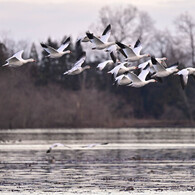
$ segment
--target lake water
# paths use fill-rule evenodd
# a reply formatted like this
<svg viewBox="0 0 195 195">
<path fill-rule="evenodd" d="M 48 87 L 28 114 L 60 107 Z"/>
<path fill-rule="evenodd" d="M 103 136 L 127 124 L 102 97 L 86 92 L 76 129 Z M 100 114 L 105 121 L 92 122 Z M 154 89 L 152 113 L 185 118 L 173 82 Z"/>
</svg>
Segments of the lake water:
<svg viewBox="0 0 195 195">
<path fill-rule="evenodd" d="M 195 129 L 135 129 L 36 129 L 0 130 L 0 194 L 145 194 L 195 194 Z M 56 147 L 49 153 L 46 152 L 52 143 L 63 143 L 68 147 Z M 89 144 L 96 143 L 103 143 L 108 141 L 108 145 L 98 145 L 94 147 L 88 147 Z"/>
</svg>

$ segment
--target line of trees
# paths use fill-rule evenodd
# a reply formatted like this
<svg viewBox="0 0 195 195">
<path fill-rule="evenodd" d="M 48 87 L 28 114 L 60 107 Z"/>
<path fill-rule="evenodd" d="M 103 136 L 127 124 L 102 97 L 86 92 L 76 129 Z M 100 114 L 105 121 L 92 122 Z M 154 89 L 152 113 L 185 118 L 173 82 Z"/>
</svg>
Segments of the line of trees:
<svg viewBox="0 0 195 195">
<path fill-rule="evenodd" d="M 30 54 L 37 62 L 36 64 L 31 64 L 15 69 L 1 67 L 0 74 L 0 106 L 1 110 L 0 115 L 0 128 L 33 128 L 56 127 L 105 127 L 140 126 L 157 126 L 178 125 L 176 126 L 192 125 L 195 118 L 195 82 L 190 77 L 188 85 L 184 92 L 180 86 L 179 79 L 177 76 L 171 76 L 165 79 L 162 84 L 152 84 L 142 88 L 136 89 L 124 86 L 114 87 L 112 79 L 107 73 L 107 70 L 100 72 L 96 70 L 97 64 L 109 58 L 108 54 L 90 50 L 90 44 L 83 42 L 81 46 L 71 41 L 69 48 L 73 52 L 58 59 L 53 59 L 45 58 L 46 53 L 43 51 L 40 55 L 37 51 L 37 46 L 33 43 L 31 47 Z M 195 22 L 191 16 L 187 13 L 181 14 L 174 22 L 175 28 L 175 32 L 171 32 L 167 30 L 157 30 L 152 20 L 148 14 L 137 9 L 136 7 L 129 5 L 130 6 L 117 8 L 109 7 L 101 8 L 98 25 L 92 25 L 90 30 L 100 34 L 107 24 L 112 24 L 112 35 L 111 39 L 123 42 L 129 44 L 135 42 L 139 37 L 143 45 L 143 52 L 151 53 L 157 57 L 162 57 L 167 56 L 169 65 L 179 60 L 180 68 L 188 66 L 195 66 L 195 42 L 194 38 L 195 32 Z M 87 62 L 92 68 L 79 75 L 71 76 L 64 76 L 63 72 L 70 68 L 83 51 L 87 51 Z M 9 46 L 10 42 L 2 41 L 0 44 L 0 64 L 4 64 L 6 58 L 14 53 L 13 47 Z M 61 44 L 48 37 L 46 44 L 57 47 Z M 26 47 L 25 42 L 22 45 Z"/>
</svg>

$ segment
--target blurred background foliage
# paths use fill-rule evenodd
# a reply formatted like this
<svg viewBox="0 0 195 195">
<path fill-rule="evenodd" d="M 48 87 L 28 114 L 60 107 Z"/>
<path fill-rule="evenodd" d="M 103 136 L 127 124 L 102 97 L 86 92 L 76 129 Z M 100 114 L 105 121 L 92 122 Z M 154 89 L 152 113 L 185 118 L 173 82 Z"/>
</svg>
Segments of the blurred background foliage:
<svg viewBox="0 0 195 195">
<path fill-rule="evenodd" d="M 109 55 L 105 52 L 101 51 L 92 51 L 89 43 L 82 43 L 81 45 L 71 40 L 69 48 L 73 53 L 65 55 L 59 59 L 54 59 L 46 58 L 46 52 L 41 49 L 39 45 L 34 44 L 30 45 L 29 56 L 26 52 L 24 57 L 33 57 L 37 62 L 28 64 L 16 69 L 5 67 L 1 67 L 0 74 L 0 128 L 33 128 L 68 127 L 142 127 L 146 126 L 150 127 L 159 126 L 193 126 L 195 117 L 195 81 L 190 76 L 188 84 L 185 90 L 181 89 L 179 78 L 174 75 L 163 79 L 163 83 L 154 83 L 144 87 L 136 89 L 125 86 L 119 86 L 113 85 L 113 80 L 111 76 L 107 74 L 108 69 L 99 72 L 95 67 L 102 61 L 109 59 Z M 100 10 L 99 19 L 97 24 L 92 24 L 89 30 L 95 34 L 100 34 L 107 25 L 111 23 L 112 29 L 112 34 L 110 40 L 114 40 L 121 41 L 126 44 L 133 44 L 140 37 L 143 47 L 143 53 L 149 53 L 158 57 L 168 57 L 167 64 L 170 65 L 178 61 L 180 69 L 190 66 L 195 67 L 195 20 L 187 13 L 182 14 L 173 21 L 174 31 L 156 29 L 154 22 L 148 13 L 140 11 L 134 6 L 130 6 L 117 8 L 105 7 Z M 15 43 L 9 40 L 3 40 L 0 43 L 0 64 L 4 64 L 5 60 L 20 49 L 27 49 L 29 45 L 25 42 Z M 87 59 L 85 63 L 91 66 L 92 68 L 79 75 L 71 76 L 64 76 L 63 73 L 70 68 L 82 53 L 83 51 L 87 51 Z M 68 37 L 64 36 L 62 42 L 58 42 L 49 37 L 45 44 L 47 44 L 56 48 Z M 137 65 L 144 61 L 138 61 Z M 122 61 L 122 56 L 118 56 Z"/>
</svg>

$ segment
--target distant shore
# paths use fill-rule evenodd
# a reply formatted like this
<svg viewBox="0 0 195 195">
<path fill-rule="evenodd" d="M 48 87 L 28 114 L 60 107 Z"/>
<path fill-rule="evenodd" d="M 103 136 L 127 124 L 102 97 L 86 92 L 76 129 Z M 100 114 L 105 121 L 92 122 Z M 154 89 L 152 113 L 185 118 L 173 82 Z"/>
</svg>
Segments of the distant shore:
<svg viewBox="0 0 195 195">
<path fill-rule="evenodd" d="M 183 121 L 179 120 L 181 121 L 156 120 L 136 119 L 131 120 L 133 119 L 126 120 L 122 119 L 123 120 L 116 120 L 110 121 L 104 124 L 98 124 L 90 123 L 89 121 L 85 121 L 82 123 L 70 124 L 66 125 L 60 124 L 56 124 L 51 126 L 47 126 L 47 125 L 39 127 L 40 126 L 33 126 L 25 127 L 25 128 L 21 126 L 15 126 L 8 128 L 4 128 L 0 127 L 0 129 L 24 129 L 28 128 L 32 129 L 41 128 L 39 129 L 50 128 L 195 128 L 195 122 L 191 122 L 186 120 Z"/>
</svg>

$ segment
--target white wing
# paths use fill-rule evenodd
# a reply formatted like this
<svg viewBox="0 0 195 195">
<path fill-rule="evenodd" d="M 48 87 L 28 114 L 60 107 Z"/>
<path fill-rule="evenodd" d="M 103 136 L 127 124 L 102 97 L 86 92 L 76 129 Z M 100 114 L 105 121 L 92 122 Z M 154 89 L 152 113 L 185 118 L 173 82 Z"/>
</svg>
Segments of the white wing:
<svg viewBox="0 0 195 195">
<path fill-rule="evenodd" d="M 19 59 L 15 57 L 12 57 L 6 60 L 6 61 L 10 63 L 8 64 L 13 64 L 19 61 Z"/>
<path fill-rule="evenodd" d="M 68 37 L 58 49 L 57 51 L 59 52 L 63 52 L 65 48 L 66 49 L 70 43 L 70 37 Z"/>
<path fill-rule="evenodd" d="M 183 69 L 181 70 L 177 73 L 180 77 L 181 84 L 184 89 L 186 85 L 187 85 L 189 72 L 187 69 Z"/>
<path fill-rule="evenodd" d="M 172 66 L 168 68 L 165 69 L 168 71 L 172 71 L 172 69 L 174 69 L 178 67 L 177 64 L 176 66 Z"/>
<path fill-rule="evenodd" d="M 138 77 L 141 81 L 145 81 L 146 77 L 147 76 L 149 72 L 149 68 L 145 69 L 147 70 L 142 70 L 140 74 L 139 73 Z"/>
<path fill-rule="evenodd" d="M 140 82 L 141 80 L 137 77 L 138 76 L 131 72 L 127 74 L 129 75 L 128 76 L 132 82 Z"/>
<path fill-rule="evenodd" d="M 140 55 L 140 51 L 142 50 L 142 46 L 140 41 L 139 38 L 136 42 L 134 47 L 133 50 L 136 55 Z"/>
<path fill-rule="evenodd" d="M 142 46 L 141 46 L 134 48 L 133 51 L 136 55 L 140 55 L 140 51 L 142 50 Z"/>
<path fill-rule="evenodd" d="M 94 45 L 101 45 L 105 43 L 103 42 L 98 38 L 92 34 L 87 32 L 87 34 L 86 32 L 87 36 Z"/>
<path fill-rule="evenodd" d="M 133 49 L 119 42 L 115 43 L 123 50 L 126 55 L 126 56 L 130 57 L 134 57 L 136 55 L 134 51 L 132 50 Z"/>
<path fill-rule="evenodd" d="M 59 53 L 57 50 L 50 46 L 46 45 L 42 43 L 41 44 L 41 45 L 45 51 L 46 51 L 50 54 L 53 53 L 54 54 Z"/>
<path fill-rule="evenodd" d="M 165 67 L 160 64 L 154 57 L 151 57 L 151 61 L 156 72 L 162 72 L 166 71 Z"/>
<path fill-rule="evenodd" d="M 13 57 L 13 59 L 16 58 L 19 60 L 23 59 L 22 58 L 22 55 L 24 51 L 25 50 L 22 50 L 18 52 L 11 57 L 6 60 L 6 61 L 10 61 Z"/>
<path fill-rule="evenodd" d="M 108 40 L 110 36 L 111 32 L 111 25 L 109 24 L 104 31 L 100 39 L 101 41 L 105 43 L 109 41 Z"/>
<path fill-rule="evenodd" d="M 147 61 L 142 63 L 138 65 L 138 68 L 144 69 L 148 64 L 150 60 Z"/>
<path fill-rule="evenodd" d="M 108 72 L 109 73 L 113 74 L 117 72 L 118 73 L 119 68 L 120 70 L 121 65 L 117 65 L 117 66 L 113 68 L 113 69 Z"/>
<path fill-rule="evenodd" d="M 109 46 L 107 49 L 106 47 L 106 51 L 111 53 L 112 52 L 117 51 L 117 45 L 113 45 Z"/>
<path fill-rule="evenodd" d="M 115 81 L 119 81 L 123 79 L 122 78 L 126 75 L 123 74 L 121 75 L 116 77 L 115 80 Z"/>
<path fill-rule="evenodd" d="M 73 67 L 77 67 L 82 65 L 84 62 L 86 58 L 86 55 L 83 55 L 73 66 Z"/>
<path fill-rule="evenodd" d="M 99 68 L 99 70 L 103 70 L 107 64 L 112 63 L 114 62 L 112 60 L 108 60 L 103 62 L 99 64 L 98 64 L 97 68 Z"/>
</svg>

